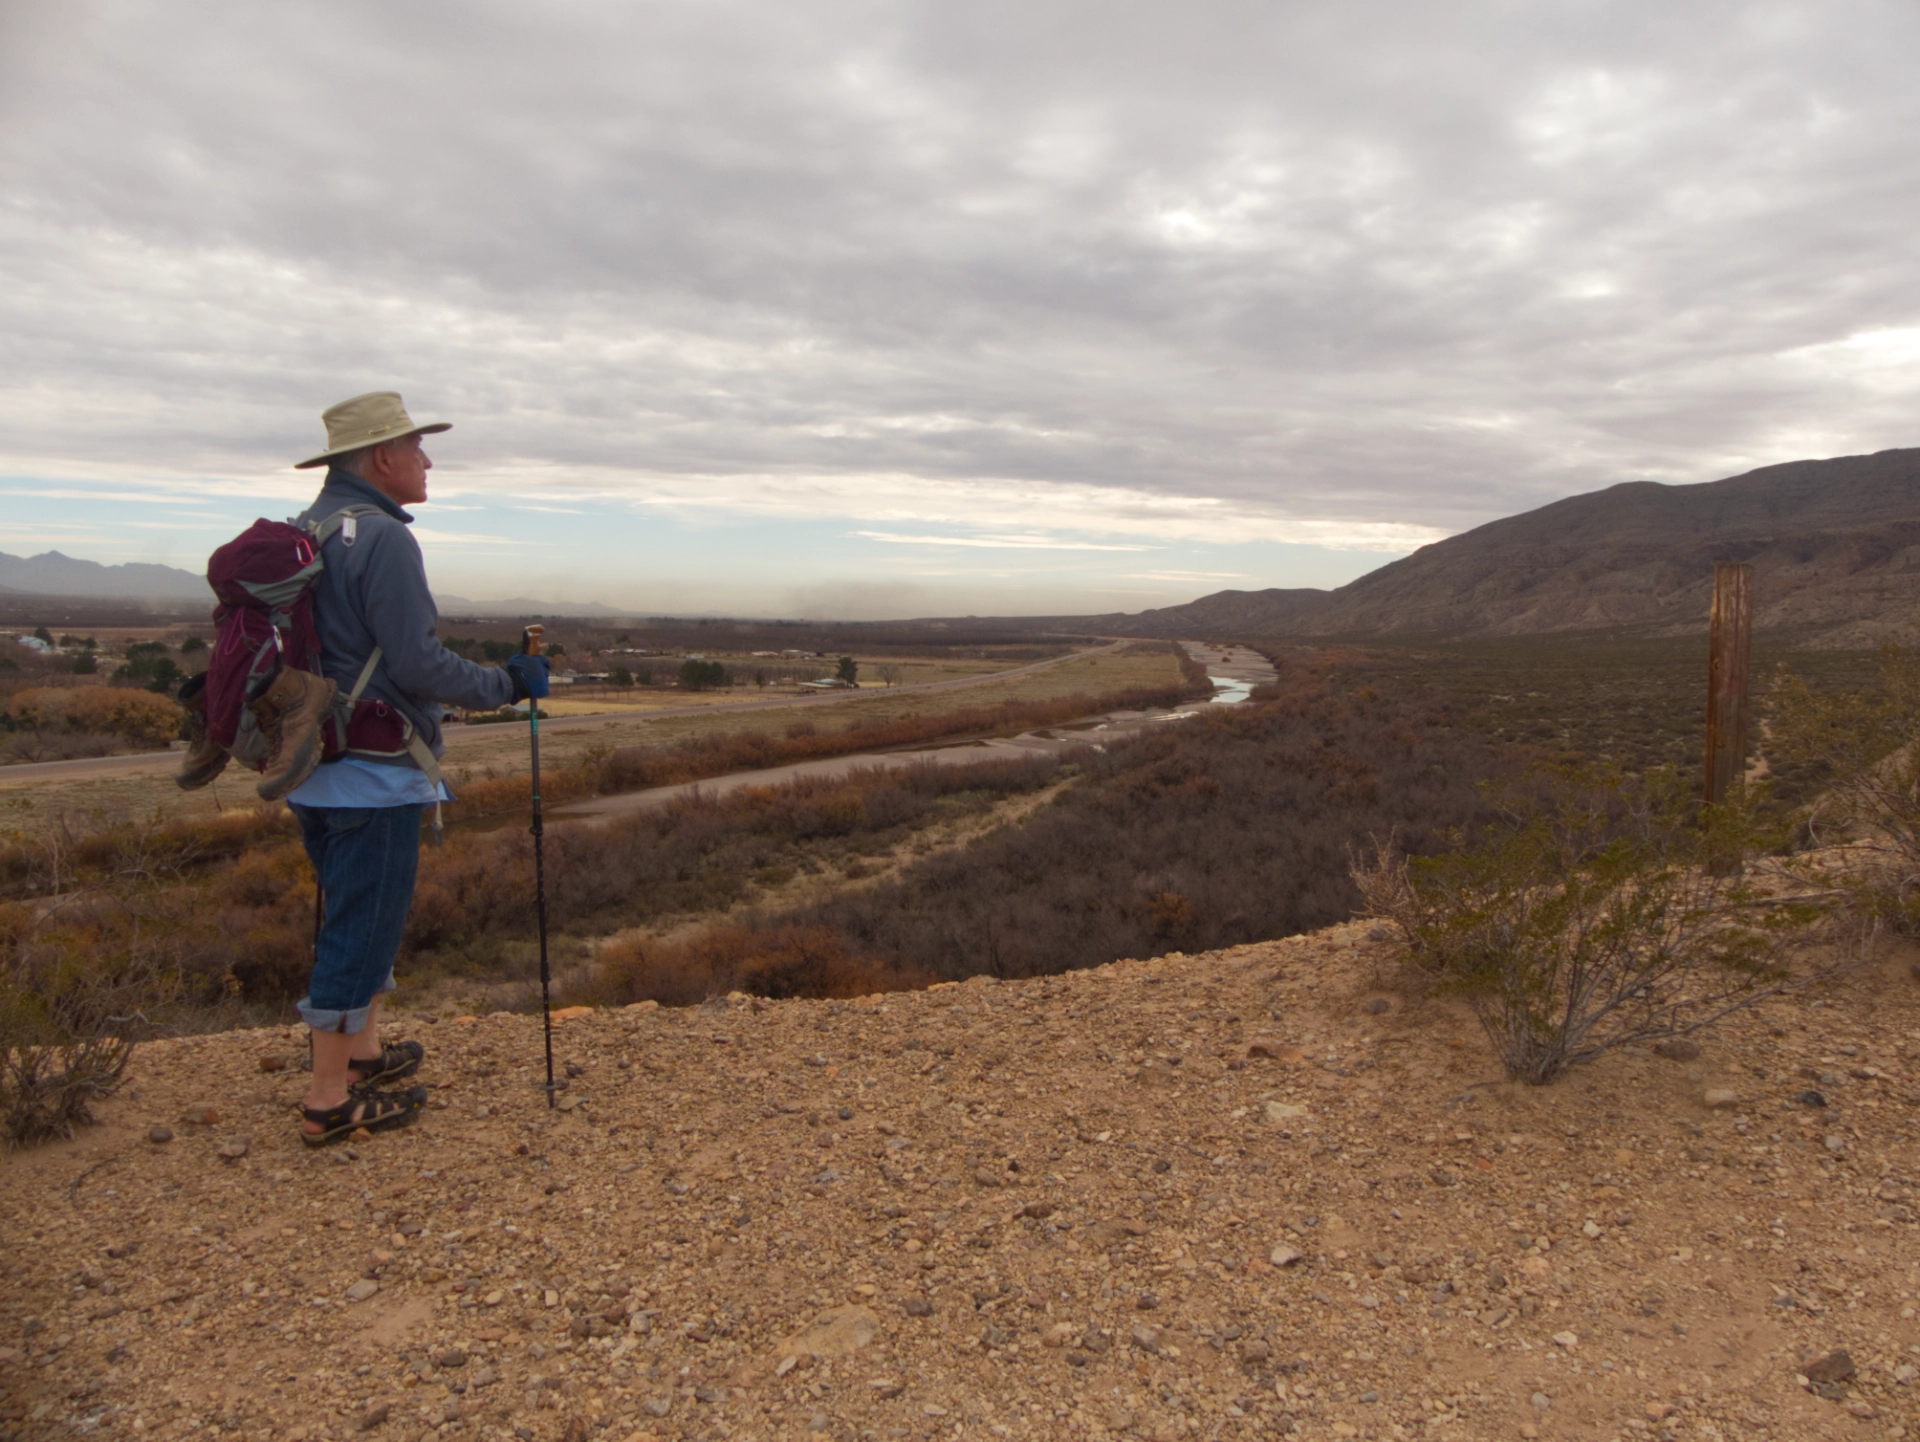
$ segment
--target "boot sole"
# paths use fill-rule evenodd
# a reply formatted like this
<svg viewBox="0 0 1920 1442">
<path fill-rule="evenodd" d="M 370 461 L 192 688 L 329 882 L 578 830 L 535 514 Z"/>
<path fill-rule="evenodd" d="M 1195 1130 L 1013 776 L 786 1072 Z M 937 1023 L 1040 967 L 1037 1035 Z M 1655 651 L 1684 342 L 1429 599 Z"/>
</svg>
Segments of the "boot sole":
<svg viewBox="0 0 1920 1442">
<path fill-rule="evenodd" d="M 224 771 L 230 759 L 224 752 L 216 762 L 176 774 L 175 779 L 177 786 L 184 790 L 198 789 L 208 784 Z"/>
<path fill-rule="evenodd" d="M 264 778 L 256 787 L 257 794 L 264 800 L 277 800 L 304 782 L 318 766 L 322 744 L 317 723 L 313 730 L 295 753 L 293 767 L 277 780 Z"/>
</svg>

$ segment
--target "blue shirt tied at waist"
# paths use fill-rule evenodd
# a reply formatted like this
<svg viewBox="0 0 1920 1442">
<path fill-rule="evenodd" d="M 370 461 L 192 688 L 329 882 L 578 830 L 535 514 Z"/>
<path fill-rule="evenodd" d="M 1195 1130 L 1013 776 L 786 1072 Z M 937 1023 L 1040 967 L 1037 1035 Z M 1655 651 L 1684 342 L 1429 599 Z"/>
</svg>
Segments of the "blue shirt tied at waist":
<svg viewBox="0 0 1920 1442">
<path fill-rule="evenodd" d="M 349 756 L 321 765 L 285 798 L 292 805 L 317 808 L 366 808 L 426 805 L 454 799 L 442 784 L 438 789 L 418 768 L 368 762 Z"/>
</svg>

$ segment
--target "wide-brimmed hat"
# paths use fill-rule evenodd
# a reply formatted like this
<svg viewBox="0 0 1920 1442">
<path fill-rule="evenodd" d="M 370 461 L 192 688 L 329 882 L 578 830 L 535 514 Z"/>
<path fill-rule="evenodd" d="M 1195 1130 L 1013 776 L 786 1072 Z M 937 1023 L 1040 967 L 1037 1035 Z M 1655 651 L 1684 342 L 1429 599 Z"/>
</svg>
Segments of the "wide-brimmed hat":
<svg viewBox="0 0 1920 1442">
<path fill-rule="evenodd" d="M 355 397 L 332 406 L 323 412 L 328 448 L 320 454 L 296 464 L 295 469 L 316 468 L 334 457 L 415 434 L 439 433 L 451 429 L 450 423 L 415 424 L 409 417 L 398 392 L 375 392 Z"/>
</svg>

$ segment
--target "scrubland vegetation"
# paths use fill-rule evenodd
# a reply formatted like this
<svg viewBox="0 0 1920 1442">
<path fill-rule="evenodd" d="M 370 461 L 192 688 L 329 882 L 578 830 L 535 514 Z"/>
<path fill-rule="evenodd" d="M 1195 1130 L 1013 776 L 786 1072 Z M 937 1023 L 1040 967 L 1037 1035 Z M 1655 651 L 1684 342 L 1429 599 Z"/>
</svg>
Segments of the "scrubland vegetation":
<svg viewBox="0 0 1920 1442">
<path fill-rule="evenodd" d="M 1187 680 L 1179 685 L 1133 689 L 1101 695 L 1073 694 L 1038 700 L 1015 699 L 950 709 L 871 717 L 856 715 L 844 725 L 830 727 L 806 718 L 790 723 L 782 733 L 752 728 L 720 732 L 709 729 L 684 736 L 667 747 L 620 747 L 592 750 L 577 762 L 543 770 L 543 800 L 550 805 L 587 797 L 634 791 L 792 763 L 1059 725 L 1097 711 L 1174 705 L 1206 689 L 1204 672 L 1188 664 Z M 490 776 L 464 777 L 452 815 L 460 820 L 531 808 L 530 780 L 526 775 Z"/>
<path fill-rule="evenodd" d="M 35 761 L 106 755 L 120 749 L 156 749 L 165 747 L 180 732 L 181 710 L 170 697 L 149 691 L 104 686 L 42 687 L 20 689 L 0 698 L 0 729 L 8 760 Z"/>
<path fill-rule="evenodd" d="M 1463 728 L 1494 743 L 1616 766 L 1627 774 L 1642 774 L 1664 765 L 1689 776 L 1700 768 L 1705 721 L 1707 646 L 1702 636 L 1662 637 L 1591 635 L 1547 635 L 1349 652 L 1350 661 L 1386 687 L 1413 682 L 1442 688 L 1457 704 Z M 1792 633 L 1764 633 L 1754 639 L 1753 676 L 1763 678 L 1783 667 L 1818 691 L 1851 690 L 1875 684 L 1874 657 L 1867 653 L 1806 649 Z M 1794 805 L 1809 799 L 1797 763 L 1764 745 L 1781 798 Z"/>
<path fill-rule="evenodd" d="M 204 666 L 205 643 L 190 635 L 178 648 L 157 640 L 124 639 L 117 653 L 104 656 L 94 636 L 60 635 L 61 652 L 37 653 L 0 638 L 0 762 L 33 762 L 108 755 L 119 752 L 163 749 L 180 734 L 181 715 L 171 695 L 180 680 Z"/>
<path fill-rule="evenodd" d="M 983 972 L 1005 978 L 1040 975 L 1176 949 L 1209 949 L 1321 927 L 1350 916 L 1361 900 L 1348 873 L 1349 850 L 1370 834 L 1392 832 L 1415 852 L 1435 848 L 1449 831 L 1487 814 L 1473 784 L 1505 765 L 1489 746 L 1459 733 L 1451 706 L 1436 692 L 1386 695 L 1335 666 L 1294 665 L 1252 706 L 1214 710 L 1102 751 L 1081 754 L 1079 780 L 1029 819 L 919 864 L 902 875 L 763 924 L 770 937 L 793 925 L 832 935 L 846 954 L 869 964 L 951 980 Z M 608 957 L 599 995 L 648 996 L 653 958 Z"/>
<path fill-rule="evenodd" d="M 1920 663 L 1892 652 L 1862 685 L 1858 658 L 1823 659 L 1823 678 L 1780 678 L 1768 706 L 1768 757 L 1795 806 L 1756 788 L 1727 814 L 1702 818 L 1684 773 L 1658 765 L 1680 751 L 1683 668 L 1617 656 L 1555 666 L 1527 647 L 1422 668 L 1400 652 L 1274 647 L 1279 680 L 1248 702 L 1067 757 L 873 774 L 685 800 L 606 825 L 550 827 L 548 881 L 570 1000 L 692 1002 L 735 988 L 769 995 L 847 995 L 987 972 L 1009 978 L 1286 935 L 1370 910 L 1401 928 L 1411 964 L 1473 1003 L 1516 1075 L 1543 1082 L 1611 1044 L 1688 1030 L 1785 978 L 1784 946 L 1818 915 L 1848 931 L 1847 956 L 1876 925 L 1914 928 L 1920 864 L 1912 739 Z M 121 1028 L 84 997 L 147 995 L 212 1019 L 284 1004 L 304 983 L 314 900 L 312 875 L 284 816 L 252 811 L 188 823 L 35 832 L 0 852 L 0 936 L 16 1055 L 50 1056 Z M 519 982 L 533 974 L 530 844 L 521 828 L 470 825 L 427 854 L 400 964 L 402 974 Z M 593 751 L 545 778 L 549 803 L 823 756 L 1067 721 L 1090 702 L 1063 696 L 816 731 L 810 724 L 685 739 L 669 749 Z M 1743 859 L 1788 851 L 1800 842 L 1847 840 L 1856 859 L 1839 880 L 1743 868 Z M 463 782 L 460 810 L 469 822 L 526 805 L 524 777 L 480 777 Z M 59 1129 L 78 1116 L 43 1073 L 13 1091 L 38 1098 L 15 1134 Z M 1536 716 L 1589 717 L 1582 726 L 1513 725 L 1522 694 Z M 62 1073 L 82 1109 L 90 1080 L 78 1064 Z M 1016 823 L 987 825 L 1017 801 L 1028 810 Z M 1641 697 L 1609 713 L 1607 695 Z"/>
</svg>

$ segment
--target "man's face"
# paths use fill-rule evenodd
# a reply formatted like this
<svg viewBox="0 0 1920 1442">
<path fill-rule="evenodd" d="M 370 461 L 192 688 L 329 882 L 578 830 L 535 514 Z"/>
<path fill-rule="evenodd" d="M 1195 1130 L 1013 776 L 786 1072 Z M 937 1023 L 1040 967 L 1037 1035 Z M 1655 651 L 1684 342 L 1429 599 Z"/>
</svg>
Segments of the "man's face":
<svg viewBox="0 0 1920 1442">
<path fill-rule="evenodd" d="M 388 498 L 401 505 L 418 504 L 427 500 L 426 473 L 433 465 L 421 446 L 421 437 L 416 434 L 376 447 L 367 459 L 365 479 Z"/>
</svg>

